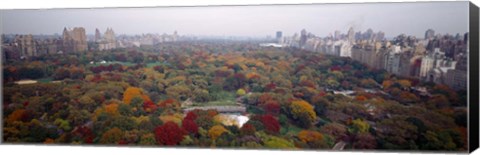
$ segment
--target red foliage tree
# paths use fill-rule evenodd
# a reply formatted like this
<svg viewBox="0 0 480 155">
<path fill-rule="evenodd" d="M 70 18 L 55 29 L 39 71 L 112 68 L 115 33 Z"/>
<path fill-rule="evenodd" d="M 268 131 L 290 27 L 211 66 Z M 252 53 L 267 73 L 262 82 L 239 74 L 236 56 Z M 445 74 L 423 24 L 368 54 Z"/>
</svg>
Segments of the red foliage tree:
<svg viewBox="0 0 480 155">
<path fill-rule="evenodd" d="M 341 71 L 342 69 L 340 66 L 336 65 L 337 66 L 332 66 L 330 69 L 330 71 Z"/>
<path fill-rule="evenodd" d="M 176 145 L 183 140 L 184 136 L 186 133 L 186 131 L 179 127 L 176 123 L 172 122 L 167 122 L 161 126 L 159 126 L 156 128 L 155 129 L 155 138 L 158 144 L 161 145 L 169 145 L 171 146 Z"/>
<path fill-rule="evenodd" d="M 260 118 L 260 120 L 263 124 L 264 125 L 267 132 L 276 134 L 277 133 L 280 131 L 280 125 L 277 119 L 271 115 L 269 114 L 265 114 L 267 115 L 262 115 Z"/>
<path fill-rule="evenodd" d="M 103 80 L 102 76 L 100 74 L 96 74 L 95 73 L 94 78 L 91 79 L 91 82 L 99 82 Z"/>
<path fill-rule="evenodd" d="M 158 106 L 162 108 L 173 107 L 175 107 L 180 106 L 180 102 L 179 104 L 175 99 L 167 99 L 165 100 L 161 102 L 160 102 Z"/>
<path fill-rule="evenodd" d="M 240 129 L 240 133 L 243 135 L 254 135 L 256 131 L 256 128 L 251 124 L 244 124 Z"/>
<path fill-rule="evenodd" d="M 157 107 L 152 101 L 148 100 L 146 101 L 144 101 L 143 106 L 144 110 L 148 112 L 152 112 L 156 110 L 157 108 Z"/>
<path fill-rule="evenodd" d="M 125 140 L 120 140 L 118 143 L 118 145 L 127 145 L 129 143 Z"/>
<path fill-rule="evenodd" d="M 263 105 L 263 107 L 264 111 L 268 114 L 276 115 L 280 113 L 280 106 L 277 102 L 273 101 L 269 101 L 269 102 Z"/>
<path fill-rule="evenodd" d="M 276 88 L 276 84 L 272 82 L 268 84 L 265 86 L 266 91 L 269 91 L 277 89 Z"/>
<path fill-rule="evenodd" d="M 186 115 L 184 119 L 185 120 L 194 120 L 198 117 L 196 113 L 193 111 L 189 111 Z"/>
<path fill-rule="evenodd" d="M 184 119 L 182 122 L 182 128 L 190 133 L 197 134 L 198 132 L 198 127 L 194 120 L 188 119 Z"/>
<path fill-rule="evenodd" d="M 81 126 L 77 128 L 74 132 L 74 134 L 75 134 L 83 138 L 84 142 L 85 143 L 90 144 L 94 143 L 93 142 L 94 137 L 95 139 L 94 134 L 91 130 L 91 129 L 85 126 Z"/>
</svg>

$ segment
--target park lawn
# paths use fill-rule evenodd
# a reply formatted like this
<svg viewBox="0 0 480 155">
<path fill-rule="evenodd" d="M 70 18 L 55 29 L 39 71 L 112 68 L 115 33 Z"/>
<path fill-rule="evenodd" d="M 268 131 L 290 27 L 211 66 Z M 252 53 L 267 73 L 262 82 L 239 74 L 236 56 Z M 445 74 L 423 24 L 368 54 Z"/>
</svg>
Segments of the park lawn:
<svg viewBox="0 0 480 155">
<path fill-rule="evenodd" d="M 38 79 L 36 80 L 40 83 L 49 83 L 54 80 L 53 79 L 52 77 L 49 77 L 45 78 Z"/>
<path fill-rule="evenodd" d="M 195 102 L 194 101 L 193 106 L 236 106 L 236 102 L 235 93 L 230 93 L 232 92 L 223 91 L 225 92 L 220 92 L 219 95 L 221 95 L 221 98 L 214 101 L 205 102 L 203 103 L 199 102 Z"/>
<path fill-rule="evenodd" d="M 156 62 L 152 63 L 147 63 L 147 68 L 153 68 L 155 66 L 162 65 L 165 63 L 159 62 Z"/>
</svg>

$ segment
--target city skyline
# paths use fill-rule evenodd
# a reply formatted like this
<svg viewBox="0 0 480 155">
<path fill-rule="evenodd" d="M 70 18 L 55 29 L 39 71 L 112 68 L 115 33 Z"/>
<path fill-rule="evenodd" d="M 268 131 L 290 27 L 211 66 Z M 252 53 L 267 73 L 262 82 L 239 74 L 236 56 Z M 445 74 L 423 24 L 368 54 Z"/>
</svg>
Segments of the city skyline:
<svg viewBox="0 0 480 155">
<path fill-rule="evenodd" d="M 423 39 L 426 29 L 433 29 L 438 34 L 463 34 L 468 32 L 468 21 L 467 17 L 468 11 L 461 9 L 468 2 L 451 2 L 427 3 L 397 3 L 352 4 L 344 5 L 333 4 L 307 5 L 277 5 L 190 7 L 129 8 L 83 9 L 22 10 L 2 10 L 2 34 L 60 34 L 64 27 L 85 27 L 87 35 L 94 35 L 96 27 L 102 30 L 112 26 L 118 34 L 169 33 L 176 31 L 183 35 L 243 36 L 261 37 L 268 36 L 274 36 L 275 31 L 282 31 L 285 36 L 293 35 L 303 29 L 319 36 L 328 36 L 338 30 L 345 34 L 351 26 L 356 32 L 360 31 L 364 32 L 370 28 L 375 31 L 383 31 L 388 39 L 401 34 L 412 35 Z M 32 21 L 37 24 L 34 28 L 30 25 Z M 125 21 L 132 23 L 127 25 Z"/>
</svg>

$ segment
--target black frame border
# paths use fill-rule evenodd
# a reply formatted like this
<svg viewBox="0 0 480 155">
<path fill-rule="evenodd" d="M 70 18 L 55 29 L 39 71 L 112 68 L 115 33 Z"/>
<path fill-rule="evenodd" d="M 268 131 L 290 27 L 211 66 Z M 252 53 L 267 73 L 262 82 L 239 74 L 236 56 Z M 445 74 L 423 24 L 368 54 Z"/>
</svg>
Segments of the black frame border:
<svg viewBox="0 0 480 155">
<path fill-rule="evenodd" d="M 468 94 L 469 98 L 469 121 L 468 133 L 469 135 L 469 151 L 470 153 L 476 150 L 479 146 L 479 85 L 479 43 L 480 45 L 479 38 L 479 9 L 476 5 L 469 1 L 469 72 L 469 90 Z"/>
</svg>

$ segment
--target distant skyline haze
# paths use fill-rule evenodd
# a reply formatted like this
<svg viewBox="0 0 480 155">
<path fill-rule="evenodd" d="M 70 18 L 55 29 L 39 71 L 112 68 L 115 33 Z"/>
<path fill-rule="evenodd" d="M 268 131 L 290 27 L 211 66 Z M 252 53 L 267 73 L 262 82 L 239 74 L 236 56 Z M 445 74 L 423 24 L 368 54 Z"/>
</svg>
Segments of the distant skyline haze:
<svg viewBox="0 0 480 155">
<path fill-rule="evenodd" d="M 332 34 L 337 30 L 345 34 L 351 26 L 355 32 L 361 31 L 365 32 L 369 27 L 375 32 L 381 31 L 385 32 L 386 37 L 391 38 L 400 34 L 413 35 L 423 39 L 426 29 L 434 29 L 436 34 L 450 34 L 454 35 L 458 33 L 462 35 L 468 31 L 468 8 L 468 2 L 462 1 L 460 2 L 429 2 L 407 3 L 355 3 L 349 4 L 271 5 L 234 6 L 162 7 L 130 8 L 103 8 L 81 9 L 49 9 L 27 10 L 1 10 L 1 34 L 61 34 L 65 27 L 84 27 L 88 35 L 94 35 L 96 27 L 103 33 L 109 27 L 113 28 L 116 34 L 143 34 L 147 33 L 172 34 L 175 30 L 181 35 L 226 36 L 247 36 L 256 37 L 275 36 L 276 31 L 282 31 L 285 36 L 290 36 L 305 29 L 317 36 L 323 37 Z"/>
</svg>

